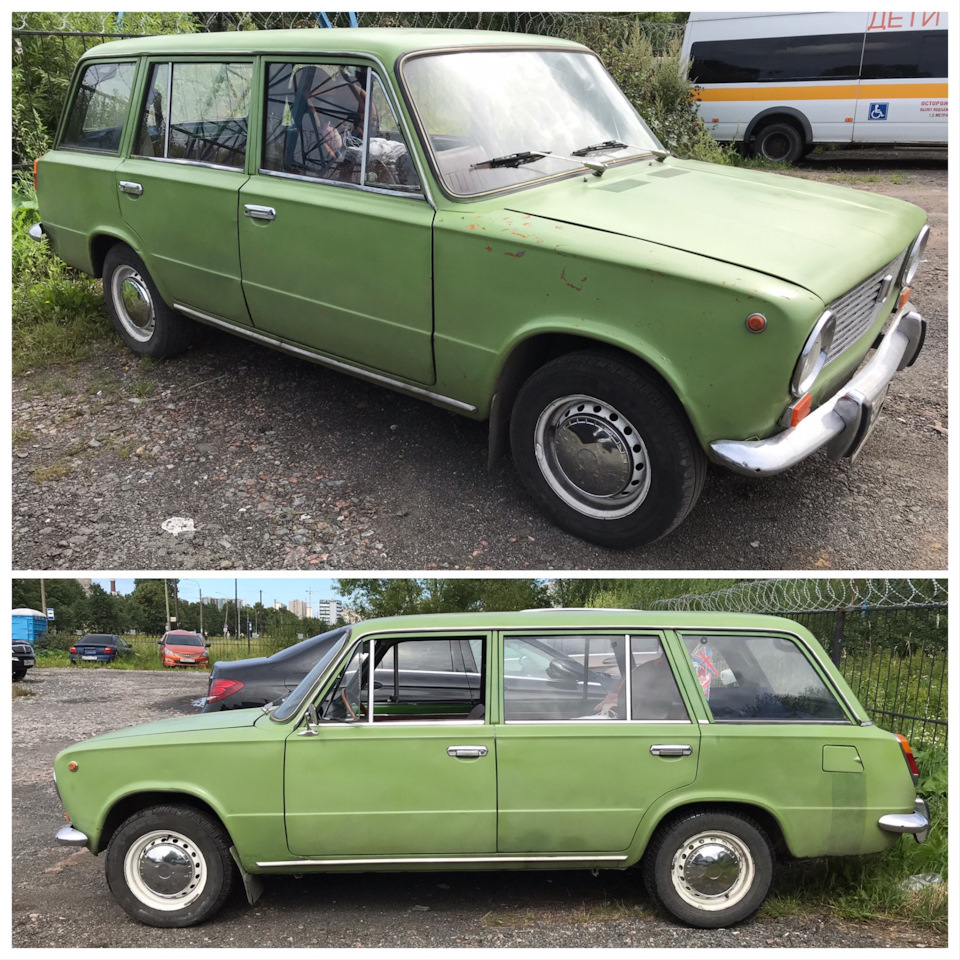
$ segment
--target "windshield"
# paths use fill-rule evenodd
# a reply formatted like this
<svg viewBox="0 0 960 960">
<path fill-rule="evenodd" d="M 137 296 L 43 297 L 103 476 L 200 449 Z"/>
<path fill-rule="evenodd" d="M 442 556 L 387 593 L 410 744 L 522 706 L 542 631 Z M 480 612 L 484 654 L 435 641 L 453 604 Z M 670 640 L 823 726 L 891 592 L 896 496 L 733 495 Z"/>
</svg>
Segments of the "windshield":
<svg viewBox="0 0 960 960">
<path fill-rule="evenodd" d="M 168 634 L 166 638 L 166 643 L 171 645 L 190 646 L 204 646 L 204 641 L 198 634 Z"/>
<path fill-rule="evenodd" d="M 344 629 L 339 637 L 326 649 L 318 662 L 276 709 L 271 714 L 272 719 L 280 721 L 287 721 L 298 712 L 321 676 L 329 664 L 342 649 L 349 636 L 349 629 Z"/>
<path fill-rule="evenodd" d="M 411 58 L 401 68 L 422 130 L 426 136 L 438 174 L 451 195 L 467 196 L 503 189 L 552 176 L 582 171 L 582 160 L 609 156 L 617 161 L 664 149 L 594 55 L 587 51 L 545 50 L 487 50 L 446 53 Z M 584 153 L 585 148 L 604 145 L 601 151 Z"/>
</svg>

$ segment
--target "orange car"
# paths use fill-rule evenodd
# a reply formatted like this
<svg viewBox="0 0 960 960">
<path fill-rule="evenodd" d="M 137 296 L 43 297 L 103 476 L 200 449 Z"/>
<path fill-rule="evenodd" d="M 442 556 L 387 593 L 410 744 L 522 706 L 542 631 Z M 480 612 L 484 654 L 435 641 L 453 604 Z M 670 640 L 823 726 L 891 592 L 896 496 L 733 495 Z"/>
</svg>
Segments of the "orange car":
<svg viewBox="0 0 960 960">
<path fill-rule="evenodd" d="M 165 633 L 162 639 L 158 643 L 162 665 L 166 667 L 199 665 L 206 666 L 210 664 L 208 649 L 209 645 L 200 634 L 186 630 L 172 630 Z"/>
</svg>

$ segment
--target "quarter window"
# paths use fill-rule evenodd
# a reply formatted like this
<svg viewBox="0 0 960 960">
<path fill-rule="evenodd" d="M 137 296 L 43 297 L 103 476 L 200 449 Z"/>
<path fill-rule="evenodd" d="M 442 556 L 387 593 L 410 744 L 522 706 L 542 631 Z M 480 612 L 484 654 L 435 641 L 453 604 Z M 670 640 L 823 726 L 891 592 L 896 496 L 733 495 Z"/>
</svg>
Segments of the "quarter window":
<svg viewBox="0 0 960 960">
<path fill-rule="evenodd" d="M 764 636 L 686 635 L 683 639 L 704 695 L 716 721 L 790 721 L 845 720 L 845 716 L 836 698 L 817 673 L 797 644 L 789 638 Z"/>
<path fill-rule="evenodd" d="M 236 168 L 244 167 L 247 139 L 252 66 L 248 63 L 198 63 L 153 64 L 149 78 L 134 153 L 139 156 L 184 160 Z"/>
<path fill-rule="evenodd" d="M 134 62 L 93 64 L 85 68 L 69 111 L 60 146 L 117 154 L 128 107 L 135 70 Z"/>
</svg>

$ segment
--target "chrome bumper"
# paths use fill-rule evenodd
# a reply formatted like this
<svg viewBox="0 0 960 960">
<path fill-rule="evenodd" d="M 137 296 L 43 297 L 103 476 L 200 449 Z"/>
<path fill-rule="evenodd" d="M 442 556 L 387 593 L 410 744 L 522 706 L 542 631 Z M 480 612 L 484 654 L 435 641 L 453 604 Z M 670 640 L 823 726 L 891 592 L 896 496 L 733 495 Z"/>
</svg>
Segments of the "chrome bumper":
<svg viewBox="0 0 960 960">
<path fill-rule="evenodd" d="M 30 227 L 27 234 L 34 240 L 38 242 L 42 240 L 44 236 L 44 232 L 41 223 L 37 223 Z"/>
<path fill-rule="evenodd" d="M 57 842 L 64 845 L 73 846 L 87 846 L 89 837 L 74 828 L 72 824 L 68 824 L 58 830 L 56 837 Z"/>
<path fill-rule="evenodd" d="M 901 834 L 912 834 L 918 843 L 924 843 L 930 834 L 930 816 L 927 804 L 923 799 L 917 798 L 915 802 L 915 810 L 913 814 L 891 814 L 880 817 L 878 825 L 881 829 L 889 832 Z"/>
<path fill-rule="evenodd" d="M 925 332 L 925 321 L 909 302 L 898 314 L 877 346 L 874 356 L 853 377 L 846 385 L 812 412 L 797 426 L 763 440 L 717 440 L 710 445 L 714 460 L 736 472 L 748 475 L 772 475 L 787 469 L 825 446 L 831 460 L 855 456 L 866 440 L 880 412 L 889 383 L 897 372 L 911 365 L 922 348 Z"/>
</svg>

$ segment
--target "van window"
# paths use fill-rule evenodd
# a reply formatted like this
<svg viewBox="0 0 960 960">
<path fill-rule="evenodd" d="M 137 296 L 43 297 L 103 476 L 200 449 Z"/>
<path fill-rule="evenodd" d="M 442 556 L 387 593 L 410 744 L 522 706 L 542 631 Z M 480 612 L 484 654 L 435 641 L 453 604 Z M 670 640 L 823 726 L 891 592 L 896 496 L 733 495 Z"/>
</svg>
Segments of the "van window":
<svg viewBox="0 0 960 960">
<path fill-rule="evenodd" d="M 177 159 L 242 169 L 245 161 L 252 69 L 251 63 L 197 63 L 153 64 L 149 77 L 134 152 L 138 156 Z"/>
<path fill-rule="evenodd" d="M 868 33 L 865 40 L 862 71 L 862 79 L 946 78 L 948 74 L 947 61 L 947 31 L 912 31 L 895 34 Z"/>
<path fill-rule="evenodd" d="M 836 698 L 823 682 L 797 644 L 790 638 L 771 636 L 686 635 L 683 639 L 705 698 L 716 721 L 785 721 L 846 720 L 845 716 Z"/>
<path fill-rule="evenodd" d="M 127 112 L 135 70 L 135 62 L 115 62 L 90 65 L 85 68 L 68 113 L 60 146 L 117 154 Z"/>
</svg>

